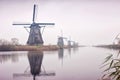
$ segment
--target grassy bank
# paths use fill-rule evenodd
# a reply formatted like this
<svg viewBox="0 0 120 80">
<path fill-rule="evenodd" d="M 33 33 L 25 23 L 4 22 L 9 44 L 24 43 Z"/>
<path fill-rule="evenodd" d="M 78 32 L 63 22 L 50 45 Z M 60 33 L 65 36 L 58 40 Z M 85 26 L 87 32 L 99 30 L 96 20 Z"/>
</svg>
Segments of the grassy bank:
<svg viewBox="0 0 120 80">
<path fill-rule="evenodd" d="M 14 45 L 0 45 L 0 51 L 45 51 L 58 50 L 60 48 L 56 45 L 49 45 L 39 46 L 35 46 L 21 45 L 16 46 Z M 63 47 L 66 48 L 67 48 L 67 46 Z"/>
</svg>

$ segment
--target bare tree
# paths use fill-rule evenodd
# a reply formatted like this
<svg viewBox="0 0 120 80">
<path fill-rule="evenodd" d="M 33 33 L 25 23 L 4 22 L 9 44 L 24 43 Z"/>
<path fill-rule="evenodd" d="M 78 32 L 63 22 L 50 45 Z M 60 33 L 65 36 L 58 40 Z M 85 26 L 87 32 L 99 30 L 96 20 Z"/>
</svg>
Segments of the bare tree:
<svg viewBox="0 0 120 80">
<path fill-rule="evenodd" d="M 19 45 L 19 40 L 16 38 L 12 38 L 11 41 L 12 45 Z"/>
</svg>

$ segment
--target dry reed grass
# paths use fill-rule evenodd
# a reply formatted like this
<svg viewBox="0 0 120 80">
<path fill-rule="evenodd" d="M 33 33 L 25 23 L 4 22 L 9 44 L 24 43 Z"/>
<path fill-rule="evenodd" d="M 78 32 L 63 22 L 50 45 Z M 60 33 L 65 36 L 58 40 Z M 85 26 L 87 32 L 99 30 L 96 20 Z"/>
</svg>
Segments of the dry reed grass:
<svg viewBox="0 0 120 80">
<path fill-rule="evenodd" d="M 58 50 L 60 48 L 56 45 L 51 45 L 39 46 L 35 46 L 21 45 L 16 46 L 12 45 L 0 45 L 0 51 L 45 51 Z"/>
</svg>

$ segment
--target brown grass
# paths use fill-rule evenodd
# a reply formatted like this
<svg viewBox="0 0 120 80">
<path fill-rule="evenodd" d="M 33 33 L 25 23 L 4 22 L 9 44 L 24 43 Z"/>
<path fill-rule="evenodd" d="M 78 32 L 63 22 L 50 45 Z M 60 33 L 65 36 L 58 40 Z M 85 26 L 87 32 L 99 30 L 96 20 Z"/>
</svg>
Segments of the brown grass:
<svg viewBox="0 0 120 80">
<path fill-rule="evenodd" d="M 52 45 L 38 46 L 33 46 L 21 45 L 17 46 L 11 45 L 0 45 L 0 51 L 47 51 L 54 50 L 58 50 L 60 48 L 56 45 Z"/>
<path fill-rule="evenodd" d="M 55 45 L 51 45 L 45 46 L 29 46 L 23 45 L 25 46 L 17 46 L 15 47 L 15 51 L 45 51 L 56 50 L 60 49 Z"/>
<path fill-rule="evenodd" d="M 58 50 L 60 48 L 56 45 L 49 45 L 39 46 L 35 46 L 21 45 L 16 45 L 18 46 L 12 45 L 0 45 L 0 51 L 49 51 Z M 64 48 L 68 48 L 68 46 L 64 46 Z"/>
</svg>

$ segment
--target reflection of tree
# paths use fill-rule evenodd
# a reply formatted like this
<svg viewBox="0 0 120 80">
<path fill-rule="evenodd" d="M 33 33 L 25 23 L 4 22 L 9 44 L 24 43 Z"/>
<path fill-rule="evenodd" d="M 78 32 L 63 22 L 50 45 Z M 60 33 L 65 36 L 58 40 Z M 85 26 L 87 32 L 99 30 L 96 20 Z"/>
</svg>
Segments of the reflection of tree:
<svg viewBox="0 0 120 80">
<path fill-rule="evenodd" d="M 29 51 L 28 56 L 30 67 L 31 74 L 34 76 L 34 80 L 35 80 L 35 76 L 39 75 L 41 71 L 41 67 L 43 58 L 43 52 L 30 52 Z"/>
<path fill-rule="evenodd" d="M 0 63 L 3 63 L 9 60 L 11 60 L 13 62 L 17 62 L 18 61 L 18 57 L 21 55 L 17 54 L 1 54 L 0 57 Z"/>
<path fill-rule="evenodd" d="M 118 54 L 110 54 L 110 55 L 106 57 L 104 64 L 104 67 L 108 67 L 105 69 L 105 73 L 103 77 L 102 76 L 103 80 L 105 79 L 103 78 L 109 78 L 109 80 L 120 80 L 120 55 L 119 57 L 120 52 L 119 50 Z"/>
</svg>

